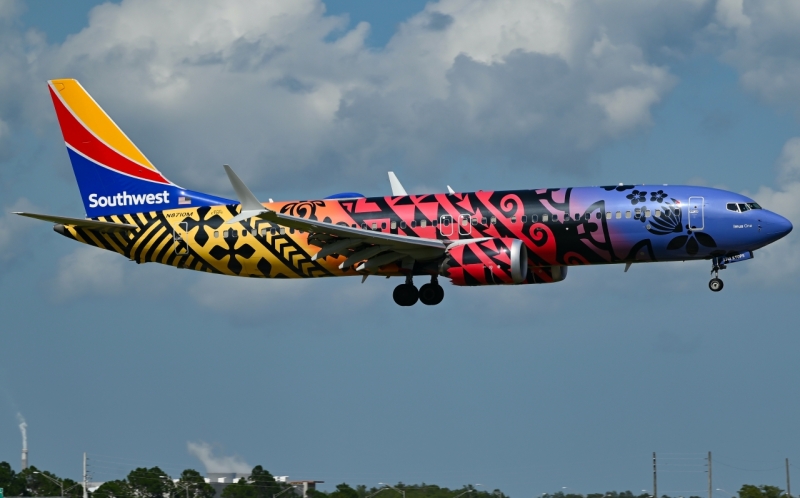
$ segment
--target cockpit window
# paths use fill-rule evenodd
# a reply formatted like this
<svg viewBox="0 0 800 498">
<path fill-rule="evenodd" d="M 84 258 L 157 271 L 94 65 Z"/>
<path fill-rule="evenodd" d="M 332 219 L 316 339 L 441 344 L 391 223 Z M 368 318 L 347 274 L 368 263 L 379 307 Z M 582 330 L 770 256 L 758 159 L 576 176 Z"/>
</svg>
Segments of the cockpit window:
<svg viewBox="0 0 800 498">
<path fill-rule="evenodd" d="M 727 203 L 726 208 L 728 209 L 726 210 L 737 212 L 739 211 L 736 203 Z"/>
<path fill-rule="evenodd" d="M 754 202 L 750 203 L 747 203 L 747 206 L 751 209 L 762 209 L 762 207 L 758 204 Z"/>
<path fill-rule="evenodd" d="M 739 203 L 738 205 L 741 212 L 744 212 L 750 210 L 750 208 L 744 203 Z"/>
</svg>

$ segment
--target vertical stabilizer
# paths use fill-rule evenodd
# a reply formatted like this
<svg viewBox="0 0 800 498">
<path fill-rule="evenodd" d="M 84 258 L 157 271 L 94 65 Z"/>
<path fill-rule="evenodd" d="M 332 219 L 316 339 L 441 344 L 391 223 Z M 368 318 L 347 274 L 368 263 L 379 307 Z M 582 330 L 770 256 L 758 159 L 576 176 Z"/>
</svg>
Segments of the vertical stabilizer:
<svg viewBox="0 0 800 498">
<path fill-rule="evenodd" d="M 49 80 L 49 88 L 51 96 L 88 217 L 133 213 L 187 207 L 226 204 L 233 201 L 184 189 L 169 181 L 145 156 L 84 89 L 77 80 L 70 79 Z"/>
</svg>

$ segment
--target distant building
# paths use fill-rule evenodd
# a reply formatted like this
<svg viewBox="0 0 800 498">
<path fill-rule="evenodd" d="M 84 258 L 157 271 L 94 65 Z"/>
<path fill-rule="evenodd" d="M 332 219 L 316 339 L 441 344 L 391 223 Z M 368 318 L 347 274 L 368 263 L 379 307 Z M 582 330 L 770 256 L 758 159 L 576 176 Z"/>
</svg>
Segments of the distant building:
<svg viewBox="0 0 800 498">
<path fill-rule="evenodd" d="M 251 474 L 247 473 L 207 473 L 205 481 L 214 488 L 216 497 L 220 497 L 224 489 L 228 486 L 239 482 L 239 480 L 249 478 Z M 307 494 L 309 490 L 315 490 L 318 483 L 322 483 L 325 481 L 307 480 L 290 481 L 288 476 L 273 476 L 277 482 L 285 483 L 295 487 L 294 494 L 303 498 L 307 498 Z"/>
</svg>

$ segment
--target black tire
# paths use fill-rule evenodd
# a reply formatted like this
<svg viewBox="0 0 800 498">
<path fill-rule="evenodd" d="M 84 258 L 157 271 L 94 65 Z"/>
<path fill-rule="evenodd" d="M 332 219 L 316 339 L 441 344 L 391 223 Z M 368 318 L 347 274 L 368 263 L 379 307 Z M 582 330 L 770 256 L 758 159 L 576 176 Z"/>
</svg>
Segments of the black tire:
<svg viewBox="0 0 800 498">
<path fill-rule="evenodd" d="M 429 283 L 423 285 L 419 290 L 419 299 L 423 304 L 428 305 L 432 305 L 437 304 L 436 299 L 438 296 L 435 285 Z"/>
<path fill-rule="evenodd" d="M 433 304 L 437 304 L 441 303 L 444 297 L 444 290 L 442 286 L 440 285 L 436 285 L 436 291 L 437 293 L 435 301 Z"/>
<path fill-rule="evenodd" d="M 709 285 L 710 290 L 714 292 L 718 292 L 722 290 L 724 286 L 723 281 L 718 278 L 714 278 L 710 280 Z"/>
<path fill-rule="evenodd" d="M 412 284 L 401 284 L 396 287 L 393 292 L 393 298 L 396 304 L 403 306 L 412 306 L 419 300 L 419 293 L 416 287 Z"/>
</svg>

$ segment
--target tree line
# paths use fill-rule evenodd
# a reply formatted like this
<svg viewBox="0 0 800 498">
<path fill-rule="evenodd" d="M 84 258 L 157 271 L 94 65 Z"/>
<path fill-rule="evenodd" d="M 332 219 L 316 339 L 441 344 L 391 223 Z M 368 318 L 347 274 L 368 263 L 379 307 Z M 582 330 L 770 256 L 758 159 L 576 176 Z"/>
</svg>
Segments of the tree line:
<svg viewBox="0 0 800 498">
<path fill-rule="evenodd" d="M 108 481 L 88 495 L 92 498 L 215 498 L 215 490 L 197 470 L 185 469 L 175 481 L 158 467 L 133 469 L 124 479 Z M 404 492 L 406 498 L 510 498 L 499 490 L 478 490 L 470 485 L 455 489 L 426 484 L 408 485 L 401 482 L 391 487 L 368 487 L 364 485 L 351 486 L 345 483 L 337 485 L 335 491 L 308 490 L 307 498 L 390 498 L 387 493 L 396 495 L 398 490 Z M 33 466 L 16 473 L 7 462 L 0 462 L 0 487 L 5 497 L 48 497 L 63 496 L 70 498 L 82 498 L 83 490 L 81 483 L 68 478 L 63 479 L 47 471 L 41 471 Z M 259 465 L 253 468 L 251 475 L 225 487 L 219 498 L 274 498 L 278 495 L 290 494 L 291 484 L 277 481 L 271 473 Z M 784 491 L 776 486 L 746 484 L 738 492 L 738 498 L 784 498 Z M 635 495 L 630 491 L 618 492 L 612 491 L 604 493 L 579 494 L 558 492 L 544 495 L 540 498 L 653 498 L 646 493 Z M 660 498 L 674 498 L 663 494 Z M 688 498 L 704 498 L 696 495 Z"/>
</svg>

